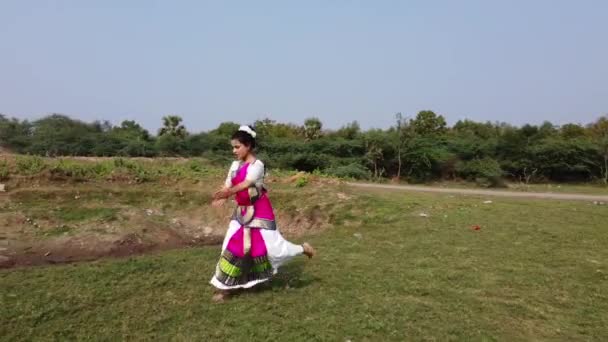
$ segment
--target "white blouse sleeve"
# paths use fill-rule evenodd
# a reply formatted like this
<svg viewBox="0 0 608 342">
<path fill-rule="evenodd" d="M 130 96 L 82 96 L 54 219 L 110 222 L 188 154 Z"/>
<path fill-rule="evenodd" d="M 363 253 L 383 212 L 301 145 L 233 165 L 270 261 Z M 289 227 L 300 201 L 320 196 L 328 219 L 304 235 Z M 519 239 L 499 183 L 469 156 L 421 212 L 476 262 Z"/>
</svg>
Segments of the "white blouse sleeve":
<svg viewBox="0 0 608 342">
<path fill-rule="evenodd" d="M 258 160 L 255 161 L 257 162 L 255 162 L 248 167 L 247 171 L 246 180 L 253 182 L 257 184 L 261 184 L 263 182 L 264 174 L 264 165 L 262 161 Z"/>
<path fill-rule="evenodd" d="M 239 165 L 237 161 L 234 161 L 231 165 L 230 169 L 229 169 L 227 177 L 225 181 L 225 187 L 228 188 L 232 187 L 232 179 L 234 171 L 238 170 L 238 165 Z"/>
</svg>

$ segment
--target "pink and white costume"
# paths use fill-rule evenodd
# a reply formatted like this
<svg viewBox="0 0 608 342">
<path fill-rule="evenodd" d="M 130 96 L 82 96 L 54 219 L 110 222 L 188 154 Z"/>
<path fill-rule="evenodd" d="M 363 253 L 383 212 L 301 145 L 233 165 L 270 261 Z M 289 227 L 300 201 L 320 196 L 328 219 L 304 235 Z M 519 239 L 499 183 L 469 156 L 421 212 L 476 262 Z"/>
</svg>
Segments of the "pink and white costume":
<svg viewBox="0 0 608 342">
<path fill-rule="evenodd" d="M 259 283 L 267 281 L 277 272 L 279 267 L 294 257 L 303 253 L 303 247 L 292 243 L 284 239 L 277 228 L 272 206 L 263 183 L 264 175 L 264 165 L 259 159 L 252 164 L 246 163 L 232 162 L 226 181 L 226 187 L 231 187 L 239 184 L 245 180 L 251 181 L 255 184 L 249 188 L 239 192 L 235 196 L 237 205 L 223 243 L 221 256 L 214 275 L 210 282 L 214 286 L 219 289 L 225 290 L 241 288 L 249 288 Z"/>
</svg>

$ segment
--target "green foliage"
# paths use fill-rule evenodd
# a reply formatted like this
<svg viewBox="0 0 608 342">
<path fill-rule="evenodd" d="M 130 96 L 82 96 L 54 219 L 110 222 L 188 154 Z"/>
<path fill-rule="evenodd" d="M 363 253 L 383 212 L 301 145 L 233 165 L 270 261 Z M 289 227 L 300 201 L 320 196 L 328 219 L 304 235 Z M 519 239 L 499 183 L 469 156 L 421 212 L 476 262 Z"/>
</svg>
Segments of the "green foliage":
<svg viewBox="0 0 608 342">
<path fill-rule="evenodd" d="M 290 124 L 277 123 L 276 121 L 268 119 L 259 120 L 254 123 L 255 130 L 261 140 L 277 138 L 284 139 L 298 139 L 301 137 L 302 133 L 300 128 L 294 125 Z"/>
<path fill-rule="evenodd" d="M 0 147 L 9 148 L 16 152 L 23 153 L 25 150 L 32 142 L 30 137 L 31 133 L 31 124 L 27 121 L 20 121 L 15 118 L 8 119 L 0 113 Z"/>
<path fill-rule="evenodd" d="M 117 155 L 124 156 L 139 156 L 152 157 L 157 155 L 158 153 L 154 144 L 154 139 L 150 136 L 149 132 L 133 121 L 123 121 L 120 126 L 114 127 L 106 134 L 107 138 L 107 151 L 95 150 L 93 154 L 99 156 L 113 156 Z"/>
<path fill-rule="evenodd" d="M 161 136 L 157 139 L 156 146 L 160 156 L 165 156 L 163 157 L 172 156 L 178 156 L 182 155 L 186 153 L 186 141 L 182 137 L 175 135 L 170 134 L 166 134 Z"/>
<path fill-rule="evenodd" d="M 360 164 L 356 163 L 346 165 L 329 167 L 322 172 L 328 175 L 341 178 L 364 179 L 369 179 L 371 176 L 371 172 L 366 168 Z"/>
<path fill-rule="evenodd" d="M 564 181 L 582 179 L 589 180 L 593 174 L 595 162 L 595 157 L 597 154 L 597 147 L 588 140 L 580 139 L 576 139 L 564 140 L 551 138 L 546 140 L 541 144 L 532 146 L 528 149 L 530 157 L 534 165 L 538 168 L 540 173 L 552 180 Z"/>
<path fill-rule="evenodd" d="M 163 122 L 163 127 L 159 131 L 159 136 L 171 136 L 179 138 L 185 138 L 188 134 L 185 127 L 180 123 L 184 120 L 180 116 L 170 115 L 162 118 Z"/>
<path fill-rule="evenodd" d="M 70 160 L 60 159 L 58 163 L 49 169 L 52 178 L 56 179 L 71 178 L 77 180 L 86 180 L 92 178 L 94 175 L 89 166 L 84 164 L 75 162 L 76 161 Z"/>
<path fill-rule="evenodd" d="M 204 177 L 221 175 L 225 171 L 215 166 L 211 161 L 195 158 L 179 160 L 171 159 L 141 160 L 129 158 L 111 158 L 92 161 L 66 158 L 55 159 L 26 156 L 19 156 L 14 161 L 16 174 L 29 176 L 38 175 L 43 171 L 48 170 L 48 177 L 53 180 L 60 181 L 79 181 L 116 180 L 142 183 L 162 179 L 182 180 L 186 179 L 196 181 Z M 0 172 L 5 169 L 10 172 L 10 163 L 0 163 Z"/>
<path fill-rule="evenodd" d="M 463 121 L 459 121 L 455 124 L 453 128 L 453 132 L 460 135 L 466 135 L 473 136 L 484 139 L 488 139 L 496 137 L 499 135 L 499 130 L 500 128 L 496 125 L 489 122 L 485 123 L 480 123 L 469 120 L 465 120 Z"/>
<path fill-rule="evenodd" d="M 410 121 L 399 113 L 395 117 L 395 125 L 387 129 L 362 130 L 356 120 L 335 131 L 325 130 L 319 118 L 309 118 L 301 125 L 279 123 L 268 118 L 254 122 L 258 135 L 258 154 L 265 162 L 267 167 L 312 172 L 317 170 L 335 175 L 360 179 L 405 178 L 411 181 L 425 181 L 437 179 L 448 179 L 459 176 L 456 166 L 469 161 L 491 159 L 497 161 L 506 177 L 528 183 L 537 180 L 564 181 L 586 181 L 600 179 L 608 184 L 608 117 L 604 116 L 588 126 L 569 124 L 558 127 L 549 122 L 538 125 L 511 126 L 503 123 L 481 123 L 468 120 L 460 120 L 452 127 L 448 127 L 444 117 L 431 111 L 421 111 Z M 41 156 L 168 157 L 202 157 L 214 163 L 224 164 L 232 160 L 230 137 L 240 124 L 224 121 L 218 127 L 207 132 L 189 134 L 179 116 L 165 116 L 158 136 L 153 136 L 136 122 L 127 120 L 116 127 L 107 122 L 86 123 L 58 114 L 53 114 L 31 123 L 0 115 L 0 145 L 3 149 L 18 153 Z M 64 163 L 51 169 L 55 176 L 72 178 L 107 177 L 108 169 L 90 170 L 84 165 L 68 165 Z M 115 171 L 143 181 L 162 176 L 145 168 L 134 167 Z M 20 174 L 40 172 L 40 162 L 29 160 L 20 162 Z"/>
<path fill-rule="evenodd" d="M 427 181 L 438 177 L 442 172 L 442 165 L 450 160 L 453 156 L 447 149 L 443 140 L 428 137 L 416 137 L 406 147 L 404 158 L 408 176 L 414 181 Z"/>
<path fill-rule="evenodd" d="M 306 145 L 306 149 L 310 152 L 314 152 L 324 154 L 338 158 L 350 158 L 363 155 L 365 152 L 364 142 L 360 140 L 350 140 L 342 138 L 324 138 L 326 137 L 313 141 Z"/>
<path fill-rule="evenodd" d="M 230 156 L 232 155 L 230 141 L 228 137 L 232 134 L 224 136 L 215 133 L 201 133 L 199 134 L 191 135 L 184 141 L 184 146 L 189 156 L 200 156 L 206 153 L 231 157 Z"/>
<path fill-rule="evenodd" d="M 449 150 L 461 159 L 466 160 L 495 156 L 498 142 L 496 138 L 482 138 L 476 135 L 468 133 L 462 133 L 452 137 L 448 146 Z"/>
<path fill-rule="evenodd" d="M 37 156 L 18 156 L 16 159 L 16 166 L 17 170 L 20 174 L 27 175 L 34 175 L 38 174 L 44 170 L 46 166 L 42 158 Z"/>
<path fill-rule="evenodd" d="M 9 166 L 8 162 L 4 160 L 0 160 L 0 181 L 3 181 L 9 178 L 10 172 Z"/>
<path fill-rule="evenodd" d="M 119 209 L 113 208 L 97 208 L 75 207 L 69 207 L 65 208 L 60 208 L 54 211 L 53 212 L 53 216 L 62 221 L 68 222 L 90 220 L 108 221 L 115 220 Z"/>
<path fill-rule="evenodd" d="M 291 168 L 295 169 L 299 171 L 312 172 L 315 170 L 321 170 L 329 166 L 329 158 L 324 155 L 316 153 L 300 153 L 302 154 L 297 154 L 289 158 Z"/>
<path fill-rule="evenodd" d="M 74 228 L 71 227 L 67 225 L 59 225 L 61 226 L 54 227 L 43 232 L 43 235 L 49 237 L 64 235 L 74 232 Z"/>
<path fill-rule="evenodd" d="M 54 163 L 50 163 L 49 171 L 52 178 L 57 180 L 68 179 L 79 181 L 106 179 L 116 170 L 116 168 L 113 162 L 107 160 L 95 162 L 87 162 L 70 159 L 60 159 Z"/>
<path fill-rule="evenodd" d="M 586 132 L 585 128 L 577 124 L 565 124 L 567 125 L 563 125 L 560 129 L 560 132 L 561 136 L 565 139 L 570 139 L 581 138 L 587 135 L 587 130 Z"/>
<path fill-rule="evenodd" d="M 322 133 L 322 122 L 317 118 L 310 118 L 305 120 L 303 129 L 305 138 L 308 141 L 320 138 Z"/>
<path fill-rule="evenodd" d="M 361 129 L 359 123 L 356 121 L 354 121 L 348 124 L 347 124 L 331 134 L 331 136 L 333 136 L 343 138 L 349 140 L 353 140 L 358 138 L 361 133 Z"/>
<path fill-rule="evenodd" d="M 442 134 L 447 131 L 447 125 L 444 117 L 436 114 L 432 111 L 425 110 L 419 112 L 414 120 L 412 120 L 411 124 L 416 134 L 423 135 L 433 135 Z"/>
<path fill-rule="evenodd" d="M 503 175 L 503 171 L 500 166 L 500 165 L 496 160 L 489 158 L 482 159 L 475 159 L 468 161 L 461 161 L 456 164 L 456 172 L 459 177 L 469 180 L 474 181 L 479 185 L 487 187 L 496 187 L 504 185 L 502 179 Z"/>
<path fill-rule="evenodd" d="M 298 177 L 295 184 L 297 188 L 301 188 L 307 185 L 309 182 L 307 177 Z"/>
<path fill-rule="evenodd" d="M 92 150 L 95 146 L 100 135 L 104 133 L 100 124 L 89 124 L 58 114 L 52 115 L 33 122 L 32 127 L 31 145 L 26 148 L 25 152 L 39 155 L 56 156 L 66 156 L 70 155 L 87 156 L 92 155 Z"/>
<path fill-rule="evenodd" d="M 223 137 L 225 140 L 229 140 L 232 135 L 240 126 L 239 124 L 232 122 L 223 122 L 215 129 L 209 132 L 212 134 Z"/>
</svg>

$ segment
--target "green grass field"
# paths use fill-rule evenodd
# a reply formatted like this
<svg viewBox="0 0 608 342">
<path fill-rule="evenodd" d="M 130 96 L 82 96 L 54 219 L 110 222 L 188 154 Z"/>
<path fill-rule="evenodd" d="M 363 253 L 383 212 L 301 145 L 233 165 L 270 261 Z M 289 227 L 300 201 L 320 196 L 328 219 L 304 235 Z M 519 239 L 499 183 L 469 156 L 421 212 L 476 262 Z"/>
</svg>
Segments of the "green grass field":
<svg viewBox="0 0 608 342">
<path fill-rule="evenodd" d="M 300 258 L 289 265 L 269 284 L 252 291 L 240 293 L 223 305 L 209 302 L 214 289 L 208 284 L 219 254 L 219 247 L 190 248 L 137 257 L 57 266 L 0 270 L 0 338 L 5 341 L 52 340 L 166 340 L 201 341 L 224 340 L 278 341 L 497 340 L 507 341 L 530 340 L 607 340 L 608 333 L 608 209 L 585 202 L 494 199 L 492 204 L 483 204 L 485 198 L 427 194 L 373 192 L 357 194 L 345 189 L 352 198 L 330 216 L 333 228 L 304 236 L 318 248 L 319 256 L 311 261 Z M 112 211 L 89 213 L 56 213 L 74 221 L 81 215 L 112 216 Z"/>
</svg>

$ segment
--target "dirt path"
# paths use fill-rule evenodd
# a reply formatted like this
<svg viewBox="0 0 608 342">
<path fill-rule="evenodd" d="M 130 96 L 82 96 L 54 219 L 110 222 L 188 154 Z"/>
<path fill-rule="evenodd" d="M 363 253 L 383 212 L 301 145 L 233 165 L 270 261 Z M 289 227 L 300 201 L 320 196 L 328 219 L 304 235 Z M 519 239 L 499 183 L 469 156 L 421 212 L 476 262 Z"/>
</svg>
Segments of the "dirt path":
<svg viewBox="0 0 608 342">
<path fill-rule="evenodd" d="M 394 190 L 439 193 L 469 195 L 494 196 L 516 198 L 554 199 L 557 200 L 576 200 L 589 201 L 608 202 L 608 195 L 592 195 L 584 194 L 562 193 L 547 193 L 525 192 L 521 192 L 497 190 L 457 189 L 459 188 L 438 188 L 423 186 L 397 185 L 376 184 L 362 183 L 347 183 L 348 185 L 362 188 L 381 189 Z"/>
</svg>

